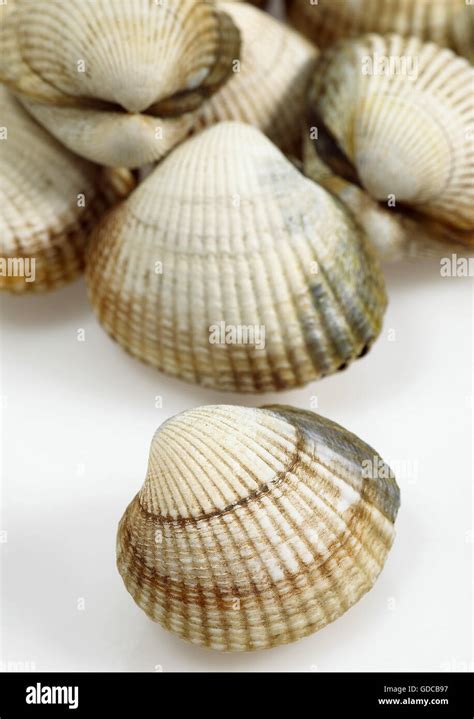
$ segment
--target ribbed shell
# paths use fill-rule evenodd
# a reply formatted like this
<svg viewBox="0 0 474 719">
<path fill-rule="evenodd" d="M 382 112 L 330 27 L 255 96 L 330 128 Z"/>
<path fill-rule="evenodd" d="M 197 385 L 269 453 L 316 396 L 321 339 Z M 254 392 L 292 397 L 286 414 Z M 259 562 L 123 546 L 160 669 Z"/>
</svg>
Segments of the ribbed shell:
<svg viewBox="0 0 474 719">
<path fill-rule="evenodd" d="M 4 44 L 3 58 L 0 62 L 0 77 L 17 91 L 39 101 L 58 106 L 95 106 L 95 101 L 113 103 L 132 113 L 139 113 L 164 100 L 169 101 L 182 93 L 206 91 L 222 82 L 231 70 L 231 64 L 239 48 L 239 33 L 230 21 L 221 19 L 212 2 L 196 0 L 180 0 L 177 4 L 150 0 L 86 0 L 76 3 L 65 3 L 61 0 L 50 0 L 46 3 L 39 3 L 34 0 L 17 0 L 14 15 L 10 16 L 1 38 Z"/>
<path fill-rule="evenodd" d="M 70 149 L 89 160 L 109 166 L 137 167 L 161 158 L 190 132 L 192 125 L 188 112 L 196 108 L 228 78 L 235 60 L 240 54 L 240 33 L 230 18 L 207 0 L 180 0 L 179 4 L 150 0 L 83 0 L 79 3 L 65 3 L 61 0 L 49 0 L 46 4 L 28 0 L 15 0 L 15 12 L 11 13 L 1 32 L 0 80 L 8 84 L 38 121 Z"/>
<path fill-rule="evenodd" d="M 240 55 L 235 57 L 233 72 L 224 84 L 195 110 L 175 117 L 161 116 L 158 108 L 155 116 L 149 113 L 131 114 L 112 109 L 61 107 L 40 104 L 23 96 L 22 100 L 29 112 L 62 142 L 76 153 L 101 164 L 112 166 L 138 167 L 159 160 L 191 133 L 222 120 L 239 120 L 257 126 L 285 151 L 300 152 L 300 125 L 304 110 L 306 91 L 316 59 L 316 48 L 296 33 L 268 15 L 245 3 L 230 2 L 216 4 L 220 14 L 229 18 L 239 29 L 242 41 Z"/>
<path fill-rule="evenodd" d="M 229 406 L 207 406 L 185 412 L 165 422 L 153 437 L 146 480 L 141 490 L 128 507 L 119 525 L 117 544 L 117 566 L 128 591 L 148 616 L 184 639 L 219 651 L 246 651 L 267 648 L 299 639 L 328 625 L 351 607 L 372 587 L 383 566 L 394 537 L 394 523 L 400 503 L 399 490 L 391 472 L 374 450 L 337 424 L 310 412 L 277 405 L 258 409 Z"/>
<path fill-rule="evenodd" d="M 109 205 L 131 189 L 132 179 L 112 170 L 105 177 L 100 169 L 72 155 L 31 119 L 19 104 L 4 88 L 0 88 L 1 124 L 4 137 L 0 142 L 0 257 L 3 263 L 35 259 L 35 281 L 27 281 L 20 264 L 0 269 L 0 288 L 17 292 L 48 290 L 70 281 L 83 269 L 85 250 L 90 231 Z"/>
<path fill-rule="evenodd" d="M 94 234 L 88 264 L 89 295 L 99 319 L 110 334 L 132 354 L 173 376 L 219 389 L 255 392 L 298 386 L 332 372 L 366 352 L 379 333 L 386 302 L 383 279 L 377 261 L 357 227 L 325 190 L 303 177 L 264 135 L 250 126 L 237 123 L 219 123 L 177 148 L 139 187 L 126 202 L 109 214 Z M 230 345 L 220 333 L 221 322 L 234 333 Z M 263 348 L 257 334 L 263 326 L 266 335 Z M 237 334 L 250 326 L 247 340 Z"/>
<path fill-rule="evenodd" d="M 375 218 L 376 206 L 380 202 L 381 223 L 391 224 L 398 217 L 400 242 L 409 245 L 408 233 L 417 231 L 438 241 L 451 241 L 466 244 L 474 242 L 474 149 L 471 136 L 474 123 L 474 68 L 449 50 L 413 38 L 408 40 L 396 35 L 386 36 L 369 35 L 356 40 L 343 41 L 322 54 L 317 64 L 309 95 L 308 125 L 318 128 L 320 138 L 310 143 L 307 127 L 305 171 L 308 175 L 338 195 L 353 209 L 358 207 L 362 210 L 358 216 L 376 245 L 383 247 L 388 238 L 374 236 L 380 226 L 367 220 L 367 203 Z M 394 65 L 384 75 L 380 57 L 406 64 Z M 389 208 L 388 200 L 393 196 L 397 204 Z M 367 202 L 363 201 L 362 191 L 368 194 Z"/>
<path fill-rule="evenodd" d="M 300 135 L 301 119 L 304 114 L 306 93 L 317 58 L 317 49 L 280 22 L 246 3 L 225 2 L 218 5 L 230 16 L 241 30 L 242 42 L 240 65 L 233 75 L 196 113 L 197 128 L 208 126 L 219 121 L 238 120 L 258 127 L 281 149 L 286 152 L 300 153 Z"/>
<path fill-rule="evenodd" d="M 451 47 L 459 54 L 474 60 L 474 10 L 467 0 L 320 0 L 315 4 L 307 0 L 286 0 L 290 22 L 300 31 L 315 42 L 322 49 L 342 38 L 353 37 L 369 32 L 382 33 L 395 33 L 405 36 L 415 36 L 425 41 L 432 41 L 441 46 Z"/>
</svg>

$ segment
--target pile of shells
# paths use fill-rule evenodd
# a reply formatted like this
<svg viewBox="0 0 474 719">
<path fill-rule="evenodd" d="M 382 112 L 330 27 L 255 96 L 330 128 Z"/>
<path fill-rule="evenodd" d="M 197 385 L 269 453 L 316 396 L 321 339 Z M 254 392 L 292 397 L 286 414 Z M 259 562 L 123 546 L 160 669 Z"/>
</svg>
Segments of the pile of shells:
<svg viewBox="0 0 474 719">
<path fill-rule="evenodd" d="M 252 394 L 300 387 L 338 371 L 367 354 L 381 332 L 387 301 L 380 260 L 474 248 L 474 130 L 473 7 L 461 0 L 286 0 L 291 27 L 261 9 L 266 2 L 115 0 L 10 0 L 0 8 L 0 290 L 21 293 L 49 290 L 72 280 L 85 268 L 89 300 L 103 328 L 131 355 L 172 377 L 215 389 Z M 154 436 L 146 481 L 120 521 L 117 544 L 118 567 L 129 592 L 150 617 L 186 640 L 218 650 L 241 651 L 271 647 L 304 637 L 336 619 L 373 587 L 391 547 L 400 497 L 395 478 L 376 452 L 347 430 L 308 411 L 279 405 L 256 409 L 224 405 L 190 410 L 165 422 Z"/>
<path fill-rule="evenodd" d="M 220 120 L 242 120 L 256 125 L 287 149 L 292 149 L 299 136 L 298 119 L 304 107 L 305 91 L 316 57 L 316 49 L 300 36 L 257 9 L 243 3 L 217 3 L 193 0 L 182 0 L 175 6 L 143 0 L 132 3 L 128 0 L 82 0 L 72 8 L 61 0 L 49 0 L 45 5 L 27 0 L 16 0 L 16 10 L 9 15 L 0 32 L 0 80 L 16 93 L 29 112 L 69 149 L 90 160 L 104 165 L 136 168 L 160 159 L 192 132 Z"/>
</svg>

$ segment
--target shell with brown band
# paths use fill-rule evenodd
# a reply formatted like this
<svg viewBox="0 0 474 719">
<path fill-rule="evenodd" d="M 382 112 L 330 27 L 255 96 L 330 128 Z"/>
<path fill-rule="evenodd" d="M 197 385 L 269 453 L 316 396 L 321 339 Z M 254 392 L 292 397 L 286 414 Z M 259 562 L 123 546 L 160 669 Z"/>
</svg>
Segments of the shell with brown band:
<svg viewBox="0 0 474 719">
<path fill-rule="evenodd" d="M 387 299 L 380 267 L 362 232 L 330 194 L 302 175 L 264 135 L 251 126 L 238 123 L 219 123 L 185 142 L 166 158 L 123 204 L 110 212 L 92 236 L 87 273 L 89 297 L 99 319 L 111 336 L 136 357 L 173 376 L 217 389 L 247 392 L 270 391 L 298 386 L 336 371 L 367 352 L 380 332 Z"/>
<path fill-rule="evenodd" d="M 312 412 L 276 405 L 257 409 L 232 406 L 209 406 L 189 410 L 163 423 L 153 438 L 145 484 L 126 510 L 120 522 L 117 539 L 117 566 L 129 593 L 150 618 L 182 638 L 201 646 L 224 651 L 246 651 L 263 649 L 298 640 L 334 621 L 370 590 L 381 571 L 394 538 L 394 524 L 400 502 L 399 490 L 391 471 L 372 448 L 340 426 Z"/>
<path fill-rule="evenodd" d="M 310 0 L 286 0 L 289 20 L 297 29 L 323 49 L 343 38 L 355 37 L 370 32 L 383 34 L 388 33 L 419 37 L 422 41 L 431 41 L 441 46 L 451 47 L 457 54 L 466 56 L 469 60 L 474 61 L 474 6 L 467 0 L 319 0 L 315 3 Z"/>
<path fill-rule="evenodd" d="M 72 280 L 83 270 L 87 243 L 92 229 L 108 207 L 131 191 L 134 182 L 128 171 L 110 170 L 104 173 L 102 169 L 72 155 L 33 120 L 5 88 L 0 88 L 1 123 L 0 158 L 0 289 L 15 292 L 43 291 L 58 287 Z"/>
<path fill-rule="evenodd" d="M 307 175 L 324 186 L 344 202 L 364 228 L 372 242 L 384 256 L 446 252 L 447 245 L 470 246 L 474 244 L 474 146 L 472 139 L 474 123 L 474 67 L 450 50 L 414 38 L 406 39 L 396 35 L 368 35 L 358 39 L 343 41 L 323 52 L 319 58 L 310 88 L 305 136 L 304 164 Z"/>
</svg>

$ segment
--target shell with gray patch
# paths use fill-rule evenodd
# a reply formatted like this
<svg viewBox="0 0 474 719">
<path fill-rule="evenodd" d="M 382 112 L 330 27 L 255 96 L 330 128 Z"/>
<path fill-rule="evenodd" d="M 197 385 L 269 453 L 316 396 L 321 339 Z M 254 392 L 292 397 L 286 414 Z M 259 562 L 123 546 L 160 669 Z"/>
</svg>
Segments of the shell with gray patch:
<svg viewBox="0 0 474 719">
<path fill-rule="evenodd" d="M 123 204 L 107 216 L 92 237 L 87 276 L 91 302 L 104 328 L 130 353 L 170 375 L 217 389 L 248 392 L 270 391 L 298 386 L 338 370 L 366 352 L 380 332 L 386 301 L 383 278 L 375 256 L 358 227 L 328 192 L 304 177 L 259 130 L 240 123 L 219 123 L 183 144 L 164 160 Z"/>
<path fill-rule="evenodd" d="M 271 647 L 296 640 L 318 630 L 342 615 L 372 587 L 384 564 L 394 537 L 394 523 L 400 503 L 399 490 L 393 475 L 375 451 L 341 426 L 311 412 L 277 405 L 258 409 L 223 405 L 202 407 L 185 412 L 163 423 L 153 438 L 145 484 L 126 510 L 118 528 L 117 565 L 129 593 L 149 617 L 171 631 L 196 644 L 223 651 L 247 651 Z"/>
</svg>

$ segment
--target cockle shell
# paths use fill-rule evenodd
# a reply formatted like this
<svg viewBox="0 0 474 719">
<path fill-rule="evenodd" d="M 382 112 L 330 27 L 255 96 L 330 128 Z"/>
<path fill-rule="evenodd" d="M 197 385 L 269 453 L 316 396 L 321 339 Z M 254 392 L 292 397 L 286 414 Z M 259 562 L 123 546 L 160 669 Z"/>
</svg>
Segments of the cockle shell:
<svg viewBox="0 0 474 719">
<path fill-rule="evenodd" d="M 72 155 L 35 122 L 5 89 L 0 87 L 1 126 L 0 155 L 0 288 L 16 292 L 41 291 L 59 286 L 71 280 L 83 269 L 86 244 L 91 229 L 108 207 L 119 198 L 126 195 L 134 183 L 129 172 L 111 171 L 105 173 L 99 168 Z"/>
<path fill-rule="evenodd" d="M 459 54 L 474 60 L 474 9 L 468 0 L 318 0 L 317 4 L 306 0 L 287 0 L 288 18 L 296 28 L 323 48 L 342 38 L 352 37 L 371 32 L 383 34 L 394 33 L 404 36 L 415 36 L 425 41 L 432 41 L 441 46 L 450 47 Z"/>
<path fill-rule="evenodd" d="M 173 3 L 144 0 L 84 0 L 72 6 L 66 5 L 60 0 L 52 0 L 40 5 L 34 0 L 16 0 L 14 12 L 7 20 L 2 38 L 5 43 L 5 54 L 1 64 L 2 79 L 21 93 L 40 102 L 61 107 L 93 107 L 118 106 L 132 114 L 152 110 L 151 114 L 176 114 L 197 105 L 229 75 L 240 45 L 239 32 L 229 17 L 218 11 L 213 3 L 205 0 L 183 0 Z"/>
<path fill-rule="evenodd" d="M 385 36 L 369 35 L 358 39 L 341 42 L 321 54 L 310 89 L 305 144 L 305 173 L 339 197 L 354 214 L 383 255 L 389 256 L 440 249 L 448 242 L 466 245 L 474 243 L 474 146 L 472 140 L 474 124 L 474 69 L 465 59 L 457 56 L 450 50 L 414 38 L 406 39 L 396 35 Z"/>
<path fill-rule="evenodd" d="M 394 537 L 394 523 L 400 503 L 399 489 L 391 472 L 374 450 L 342 427 L 312 412 L 276 405 L 258 409 L 230 406 L 207 406 L 185 412 L 163 423 L 153 438 L 145 483 L 120 520 L 117 541 L 117 566 L 128 591 L 148 616 L 184 639 L 215 650 L 244 651 L 263 649 L 298 640 L 334 621 L 370 590 L 382 569 Z"/>
<path fill-rule="evenodd" d="M 165 69 L 173 79 L 179 67 L 175 61 L 177 50 L 190 32 L 193 46 L 200 43 L 201 25 L 193 20 L 174 32 L 176 47 L 157 42 L 167 25 L 162 22 L 164 10 L 162 4 L 144 0 L 132 5 L 124 0 L 118 0 L 106 6 L 111 8 L 106 16 L 117 14 L 125 1 L 126 9 L 120 29 L 125 33 L 132 8 L 143 26 L 153 29 L 143 35 L 155 40 L 156 57 L 149 51 L 145 64 L 141 61 L 142 41 L 127 52 L 112 74 L 105 49 L 111 44 L 115 48 L 114 57 L 130 44 L 127 40 L 114 40 L 114 25 L 104 23 L 99 12 L 105 0 L 94 0 L 95 28 L 99 28 L 102 38 L 97 49 L 86 34 L 76 36 L 76 25 L 82 19 L 89 21 L 89 1 L 77 5 L 72 13 L 57 0 L 48 4 L 48 17 L 67 12 L 68 24 L 56 23 L 48 29 L 57 36 L 51 41 L 52 57 L 56 56 L 56 46 L 69 48 L 67 61 L 68 79 L 48 102 L 46 88 L 39 103 L 38 91 L 30 76 L 19 64 L 9 60 L 9 52 L 0 61 L 0 77 L 12 84 L 30 113 L 65 145 L 78 154 L 101 164 L 134 168 L 159 160 L 191 133 L 219 120 L 234 119 L 256 124 L 286 151 L 296 151 L 300 145 L 299 124 L 304 107 L 306 90 L 316 58 L 316 49 L 300 36 L 266 14 L 251 6 L 241 3 L 191 3 L 211 18 L 225 18 L 225 27 L 234 27 L 234 33 L 227 31 L 225 44 L 227 62 L 232 60 L 228 75 L 217 85 L 210 86 L 194 108 L 188 103 L 171 110 L 162 100 L 150 108 L 146 105 L 158 90 L 170 87 L 161 63 L 156 72 L 150 71 L 150 63 L 163 57 Z M 26 24 L 35 29 L 34 17 L 25 11 L 11 19 L 4 43 L 17 51 L 19 30 Z M 83 59 L 90 71 L 81 74 L 81 84 L 77 86 L 77 63 Z M 95 104 L 73 93 L 75 89 L 95 96 Z M 190 7 L 190 1 L 176 3 L 180 14 Z M 147 88 L 146 101 L 141 102 L 140 90 L 145 83 Z M 64 62 L 49 69 L 53 73 L 64 66 Z M 240 35 L 242 48 L 236 42 L 235 33 Z M 193 19 L 197 8 L 185 16 Z M 72 47 L 70 34 L 75 37 Z"/>
<path fill-rule="evenodd" d="M 219 389 L 249 392 L 266 391 L 297 386 L 338 370 L 366 352 L 379 333 L 386 304 L 383 278 L 375 257 L 360 230 L 329 193 L 305 178 L 258 129 L 240 123 L 219 123 L 187 141 L 166 158 L 123 204 L 107 215 L 92 237 L 87 276 L 90 298 L 99 319 L 109 333 L 132 354 L 173 376 Z"/>
<path fill-rule="evenodd" d="M 136 167 L 161 157 L 190 131 L 189 119 L 181 117 L 196 107 L 225 81 L 240 50 L 240 33 L 230 18 L 208 0 L 180 0 L 172 3 L 147 0 L 83 0 L 72 7 L 61 0 L 50 0 L 45 4 L 27 0 L 16 0 L 16 7 L 5 22 L 1 35 L 0 80 L 10 86 L 22 99 L 30 112 L 69 148 L 91 160 L 107 165 Z"/>
</svg>

